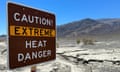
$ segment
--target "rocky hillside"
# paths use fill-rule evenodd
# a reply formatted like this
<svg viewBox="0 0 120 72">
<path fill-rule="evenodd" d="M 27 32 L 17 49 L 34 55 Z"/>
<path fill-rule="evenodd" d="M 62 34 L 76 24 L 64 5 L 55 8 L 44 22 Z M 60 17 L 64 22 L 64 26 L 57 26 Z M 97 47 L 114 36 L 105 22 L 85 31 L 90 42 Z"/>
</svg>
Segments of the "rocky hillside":
<svg viewBox="0 0 120 72">
<path fill-rule="evenodd" d="M 88 18 L 78 21 L 73 22 L 59 26 L 57 28 L 57 36 L 60 37 L 72 37 L 86 35 L 105 35 L 114 34 L 118 33 L 116 34 L 120 33 L 120 19 L 99 19 L 95 20 L 93 19 Z"/>
</svg>

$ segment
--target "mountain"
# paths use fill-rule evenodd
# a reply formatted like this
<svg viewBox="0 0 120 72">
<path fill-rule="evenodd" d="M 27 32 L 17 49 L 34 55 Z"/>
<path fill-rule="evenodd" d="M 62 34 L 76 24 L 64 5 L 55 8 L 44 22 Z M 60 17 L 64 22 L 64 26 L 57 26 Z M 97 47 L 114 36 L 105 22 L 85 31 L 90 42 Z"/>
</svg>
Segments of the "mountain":
<svg viewBox="0 0 120 72">
<path fill-rule="evenodd" d="M 7 37 L 7 35 L 0 35 L 0 43 L 2 41 L 6 41 Z"/>
<path fill-rule="evenodd" d="M 72 37 L 86 35 L 92 35 L 90 36 L 97 35 L 106 35 L 120 33 L 120 19 L 99 19 L 95 20 L 90 18 L 85 18 L 87 19 L 83 19 L 78 21 L 71 22 L 57 27 L 57 36 L 60 37 Z"/>
</svg>

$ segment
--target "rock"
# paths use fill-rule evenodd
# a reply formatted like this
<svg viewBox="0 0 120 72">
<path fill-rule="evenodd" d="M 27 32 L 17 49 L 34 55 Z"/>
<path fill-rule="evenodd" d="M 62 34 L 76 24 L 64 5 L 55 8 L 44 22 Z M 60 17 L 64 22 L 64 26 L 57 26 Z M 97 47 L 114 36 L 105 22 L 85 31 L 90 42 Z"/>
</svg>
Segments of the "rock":
<svg viewBox="0 0 120 72">
<path fill-rule="evenodd" d="M 67 65 L 60 63 L 56 63 L 52 65 L 54 66 L 53 69 L 49 72 L 71 72 L 71 67 Z"/>
</svg>

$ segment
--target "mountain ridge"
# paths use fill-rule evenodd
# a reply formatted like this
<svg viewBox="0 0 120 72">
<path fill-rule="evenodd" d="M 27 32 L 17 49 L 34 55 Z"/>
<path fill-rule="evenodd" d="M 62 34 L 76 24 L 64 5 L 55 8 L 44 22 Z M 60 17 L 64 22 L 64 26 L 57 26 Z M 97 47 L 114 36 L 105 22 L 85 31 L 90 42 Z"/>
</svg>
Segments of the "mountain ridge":
<svg viewBox="0 0 120 72">
<path fill-rule="evenodd" d="M 86 18 L 78 21 L 74 21 L 63 25 L 57 27 L 57 36 L 60 37 L 74 37 L 84 35 L 98 35 L 109 34 L 113 33 L 118 32 L 120 33 L 119 31 L 120 29 L 120 19 L 110 19 L 112 18 L 108 19 L 97 19 L 97 20 L 89 18 Z"/>
</svg>

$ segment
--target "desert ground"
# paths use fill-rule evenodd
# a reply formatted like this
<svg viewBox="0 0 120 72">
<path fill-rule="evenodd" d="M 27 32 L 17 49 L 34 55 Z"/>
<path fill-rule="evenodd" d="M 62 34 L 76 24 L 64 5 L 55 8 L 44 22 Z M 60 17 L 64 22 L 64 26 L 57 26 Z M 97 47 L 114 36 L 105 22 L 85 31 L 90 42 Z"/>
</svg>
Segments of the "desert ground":
<svg viewBox="0 0 120 72">
<path fill-rule="evenodd" d="M 120 40 L 117 38 L 113 38 L 105 39 L 107 38 L 97 39 L 89 38 L 89 39 L 71 38 L 58 38 L 56 41 L 56 60 L 36 65 L 37 67 L 37 72 L 120 72 Z M 30 66 L 9 71 L 8 69 L 7 71 L 7 45 L 6 41 L 1 41 L 0 44 L 0 72 L 30 72 Z"/>
</svg>

